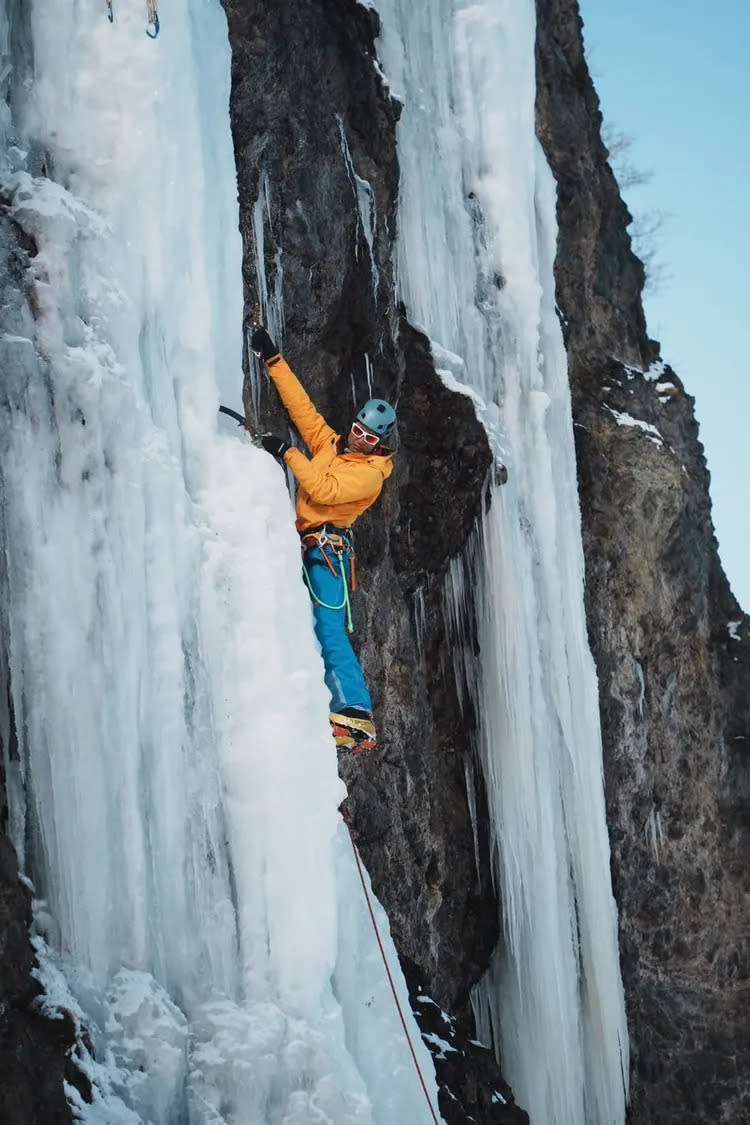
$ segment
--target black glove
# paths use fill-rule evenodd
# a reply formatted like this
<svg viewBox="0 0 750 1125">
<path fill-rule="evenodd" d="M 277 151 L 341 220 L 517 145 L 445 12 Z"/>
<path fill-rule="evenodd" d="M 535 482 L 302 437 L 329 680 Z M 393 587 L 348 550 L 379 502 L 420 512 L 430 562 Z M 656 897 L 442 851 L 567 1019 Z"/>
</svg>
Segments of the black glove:
<svg viewBox="0 0 750 1125">
<path fill-rule="evenodd" d="M 279 349 L 271 339 L 265 328 L 261 325 L 257 325 L 253 331 L 250 340 L 250 345 L 253 351 L 260 355 L 265 362 L 279 354 Z"/>
<path fill-rule="evenodd" d="M 269 433 L 266 433 L 257 435 L 257 444 L 272 455 L 282 459 L 287 450 L 291 448 L 290 444 L 282 439 Z"/>
</svg>

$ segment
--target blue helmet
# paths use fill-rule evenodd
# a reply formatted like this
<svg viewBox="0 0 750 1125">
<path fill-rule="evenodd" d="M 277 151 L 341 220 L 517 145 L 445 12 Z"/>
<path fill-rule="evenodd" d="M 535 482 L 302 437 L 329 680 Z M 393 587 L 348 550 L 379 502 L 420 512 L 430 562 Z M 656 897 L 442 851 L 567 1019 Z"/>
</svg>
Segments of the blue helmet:
<svg viewBox="0 0 750 1125">
<path fill-rule="evenodd" d="M 380 399 L 370 399 L 364 405 L 357 415 L 357 420 L 369 429 L 380 436 L 381 440 L 387 439 L 391 434 L 396 424 L 396 413 L 393 407 L 385 401 Z"/>
</svg>

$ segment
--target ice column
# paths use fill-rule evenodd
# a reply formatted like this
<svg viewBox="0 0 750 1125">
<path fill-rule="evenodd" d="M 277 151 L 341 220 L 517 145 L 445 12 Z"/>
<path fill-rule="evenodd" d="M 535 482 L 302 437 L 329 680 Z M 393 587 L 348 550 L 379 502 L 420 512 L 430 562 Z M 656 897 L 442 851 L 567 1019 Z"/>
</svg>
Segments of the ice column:
<svg viewBox="0 0 750 1125">
<path fill-rule="evenodd" d="M 543 1125 L 608 1125 L 624 1122 L 628 1047 L 618 952 L 616 909 L 610 886 L 596 675 L 587 645 L 583 600 L 583 562 L 566 358 L 554 306 L 555 188 L 534 133 L 534 7 L 530 0 L 430 0 L 424 4 L 379 0 L 382 29 L 378 53 L 393 92 L 405 102 L 398 133 L 400 181 L 398 261 L 400 285 L 410 318 L 436 342 L 436 359 L 448 351 L 464 359 L 465 380 L 500 418 L 510 481 L 493 491 L 492 507 L 479 532 L 481 657 L 475 686 L 481 723 L 480 754 L 486 776 L 506 939 L 475 999 L 481 1025 L 493 1034 L 519 1101 Z M 464 593 L 455 567 L 451 574 L 456 615 Z"/>
</svg>

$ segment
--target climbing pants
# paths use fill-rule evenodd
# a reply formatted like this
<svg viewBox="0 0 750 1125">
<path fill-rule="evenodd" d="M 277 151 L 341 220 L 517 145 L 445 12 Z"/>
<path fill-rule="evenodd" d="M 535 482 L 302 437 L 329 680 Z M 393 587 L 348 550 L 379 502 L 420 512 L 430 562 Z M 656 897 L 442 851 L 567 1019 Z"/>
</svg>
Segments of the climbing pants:
<svg viewBox="0 0 750 1125">
<path fill-rule="evenodd" d="M 303 560 L 308 588 L 312 601 L 316 635 L 321 647 L 325 668 L 325 681 L 331 695 L 331 711 L 337 711 L 346 706 L 372 711 L 372 704 L 361 667 L 352 647 L 347 632 L 347 591 L 351 578 L 350 550 L 335 552 L 328 546 L 324 547 L 326 555 L 333 565 L 334 573 L 317 545 L 305 551 Z M 340 570 L 343 561 L 343 576 Z"/>
</svg>

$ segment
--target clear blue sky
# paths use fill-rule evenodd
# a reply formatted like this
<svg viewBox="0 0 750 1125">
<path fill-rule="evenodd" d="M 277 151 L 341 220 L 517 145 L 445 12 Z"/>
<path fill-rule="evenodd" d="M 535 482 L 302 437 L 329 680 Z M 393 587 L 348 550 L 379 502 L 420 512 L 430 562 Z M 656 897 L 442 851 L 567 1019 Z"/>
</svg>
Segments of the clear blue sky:
<svg viewBox="0 0 750 1125">
<path fill-rule="evenodd" d="M 711 476 L 713 516 L 722 562 L 736 596 L 747 613 L 750 609 L 750 378 L 747 361 L 750 290 L 750 224 L 748 220 L 750 169 L 750 0 L 718 0 L 713 4 L 691 0 L 580 0 L 586 52 L 606 123 L 634 138 L 629 160 L 652 175 L 651 182 L 624 192 L 631 212 L 660 210 L 669 214 L 659 238 L 661 258 L 670 277 L 654 292 L 644 295 L 650 336 L 661 341 L 663 359 L 670 363 L 696 401 L 695 410 Z"/>
</svg>

